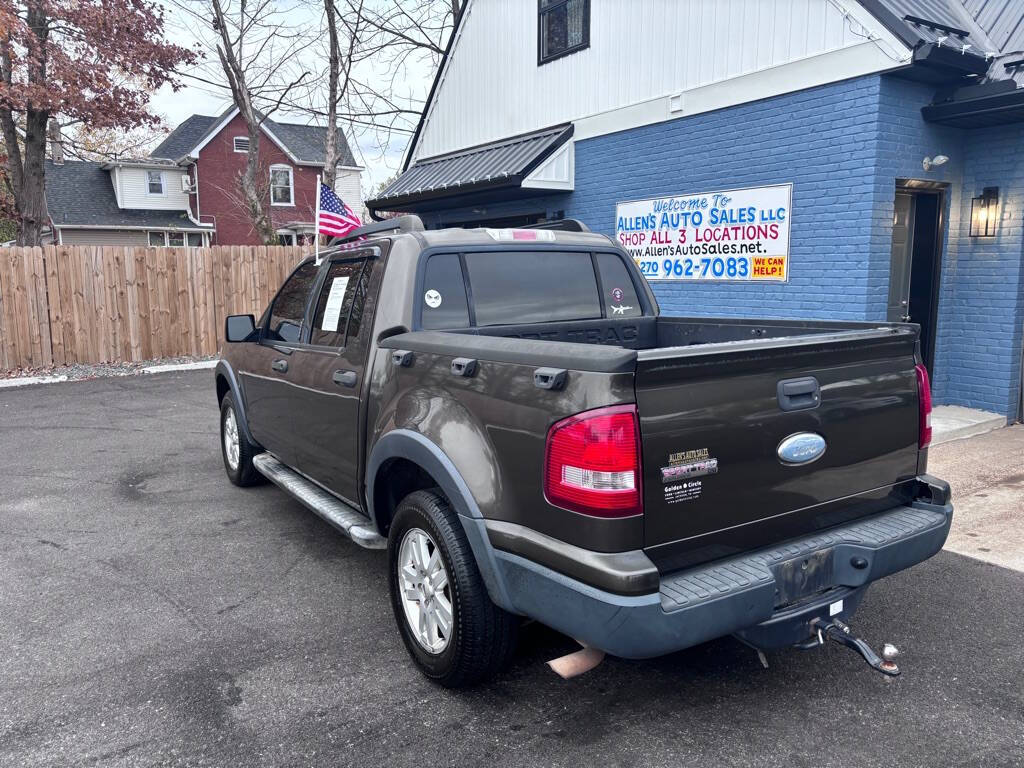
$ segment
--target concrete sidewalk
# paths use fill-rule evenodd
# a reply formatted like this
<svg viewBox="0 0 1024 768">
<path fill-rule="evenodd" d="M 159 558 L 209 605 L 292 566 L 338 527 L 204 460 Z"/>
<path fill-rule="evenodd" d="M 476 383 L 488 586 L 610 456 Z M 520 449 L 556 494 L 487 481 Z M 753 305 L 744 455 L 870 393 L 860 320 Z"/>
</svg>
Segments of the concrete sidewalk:
<svg viewBox="0 0 1024 768">
<path fill-rule="evenodd" d="M 1007 420 L 1005 416 L 981 410 L 952 405 L 944 405 L 933 408 L 931 422 L 933 429 L 933 446 L 956 440 L 983 434 L 1006 426 Z"/>
<path fill-rule="evenodd" d="M 1009 568 L 1024 571 L 1024 425 L 1016 425 L 964 440 L 959 440 L 932 447 L 929 457 L 929 472 L 949 482 L 952 486 L 955 511 L 953 524 L 946 549 Z"/>
</svg>

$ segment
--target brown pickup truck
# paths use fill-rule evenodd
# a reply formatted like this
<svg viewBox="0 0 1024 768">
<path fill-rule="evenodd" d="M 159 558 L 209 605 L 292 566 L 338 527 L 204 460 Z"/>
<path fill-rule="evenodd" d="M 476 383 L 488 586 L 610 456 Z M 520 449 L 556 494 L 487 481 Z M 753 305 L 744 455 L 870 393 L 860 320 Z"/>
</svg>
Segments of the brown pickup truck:
<svg viewBox="0 0 1024 768">
<path fill-rule="evenodd" d="M 404 643 L 426 675 L 448 686 L 466 685 L 492 675 L 511 656 L 520 616 L 535 619 L 601 651 L 629 658 L 653 657 L 731 634 L 758 650 L 817 646 L 830 638 L 854 648 L 881 672 L 898 673 L 890 650 L 881 658 L 847 626 L 870 583 L 933 556 L 945 542 L 952 515 L 948 485 L 926 474 L 931 403 L 927 374 L 919 359 L 917 326 L 903 324 L 668 317 L 660 315 L 654 295 L 628 255 L 609 239 L 568 221 L 556 229 L 425 231 L 417 217 L 409 216 L 363 227 L 296 268 L 258 322 L 250 315 L 227 318 L 225 351 L 215 371 L 224 463 L 231 482 L 246 486 L 268 477 L 362 546 L 388 550 L 391 600 Z"/>
</svg>

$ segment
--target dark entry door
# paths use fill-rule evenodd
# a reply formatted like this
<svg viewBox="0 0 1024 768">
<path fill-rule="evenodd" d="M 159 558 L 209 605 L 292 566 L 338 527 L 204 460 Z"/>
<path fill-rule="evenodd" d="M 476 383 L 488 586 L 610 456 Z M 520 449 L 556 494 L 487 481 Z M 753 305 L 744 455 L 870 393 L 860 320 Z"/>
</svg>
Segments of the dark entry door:
<svg viewBox="0 0 1024 768">
<path fill-rule="evenodd" d="M 936 315 L 941 258 L 940 223 L 942 196 L 940 191 L 923 191 L 897 190 L 895 197 L 887 319 L 892 322 L 912 322 L 921 326 L 921 349 L 925 364 L 931 373 L 933 362 Z"/>
</svg>

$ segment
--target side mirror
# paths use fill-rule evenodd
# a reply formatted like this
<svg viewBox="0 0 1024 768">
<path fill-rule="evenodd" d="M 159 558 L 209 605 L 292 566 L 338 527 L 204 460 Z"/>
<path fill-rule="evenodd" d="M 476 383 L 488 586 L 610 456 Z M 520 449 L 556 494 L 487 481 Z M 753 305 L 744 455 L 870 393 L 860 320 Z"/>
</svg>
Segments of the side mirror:
<svg viewBox="0 0 1024 768">
<path fill-rule="evenodd" d="M 227 342 L 232 343 L 251 341 L 255 341 L 255 319 L 253 315 L 234 315 L 226 317 L 225 326 L 225 338 Z"/>
</svg>

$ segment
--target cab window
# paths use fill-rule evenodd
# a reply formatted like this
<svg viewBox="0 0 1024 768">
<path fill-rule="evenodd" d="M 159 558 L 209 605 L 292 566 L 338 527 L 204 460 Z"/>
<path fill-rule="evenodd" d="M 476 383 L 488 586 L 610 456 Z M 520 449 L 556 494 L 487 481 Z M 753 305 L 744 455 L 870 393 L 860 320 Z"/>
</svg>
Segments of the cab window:
<svg viewBox="0 0 1024 768">
<path fill-rule="evenodd" d="M 473 299 L 476 325 L 480 327 L 499 325 L 520 324 L 601 318 L 602 310 L 590 252 L 528 251 L 497 250 L 464 254 L 468 280 Z"/>
<path fill-rule="evenodd" d="M 621 256 L 615 253 L 605 252 L 597 252 L 596 257 L 606 315 L 610 318 L 643 316 L 643 310 L 634 284 Z"/>
<path fill-rule="evenodd" d="M 365 268 L 367 259 L 360 259 L 330 264 L 313 317 L 310 344 L 340 348 L 346 345 L 346 327 L 349 337 L 357 336 L 360 322 L 368 272 Z"/>
<path fill-rule="evenodd" d="M 307 303 L 316 281 L 318 269 L 312 262 L 307 262 L 299 267 L 288 279 L 275 298 L 271 310 L 265 336 L 268 340 L 290 343 L 300 343 L 303 322 Z"/>
<path fill-rule="evenodd" d="M 433 254 L 427 262 L 424 274 L 422 305 L 422 328 L 429 330 L 436 329 L 456 329 L 469 327 L 469 314 L 463 274 L 458 254 Z"/>
</svg>

